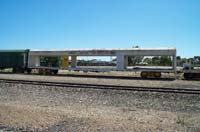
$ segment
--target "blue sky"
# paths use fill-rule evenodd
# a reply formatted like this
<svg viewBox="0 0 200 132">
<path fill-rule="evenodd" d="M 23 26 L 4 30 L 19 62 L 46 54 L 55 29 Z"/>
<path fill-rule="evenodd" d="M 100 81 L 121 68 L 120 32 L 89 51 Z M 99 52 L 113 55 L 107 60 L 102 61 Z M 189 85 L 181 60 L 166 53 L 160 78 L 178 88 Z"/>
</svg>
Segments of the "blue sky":
<svg viewBox="0 0 200 132">
<path fill-rule="evenodd" d="M 176 47 L 179 55 L 186 57 L 198 55 L 200 56 L 200 0 L 0 0 L 0 49 L 44 49 L 79 48 L 128 48 L 134 45 L 138 45 L 145 48 Z"/>
</svg>

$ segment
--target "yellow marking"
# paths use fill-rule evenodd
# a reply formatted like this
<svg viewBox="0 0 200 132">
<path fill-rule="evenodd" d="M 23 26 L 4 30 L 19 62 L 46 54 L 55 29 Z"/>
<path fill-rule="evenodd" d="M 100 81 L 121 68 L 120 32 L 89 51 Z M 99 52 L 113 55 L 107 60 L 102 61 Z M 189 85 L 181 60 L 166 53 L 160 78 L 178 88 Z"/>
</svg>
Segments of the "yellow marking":
<svg viewBox="0 0 200 132">
<path fill-rule="evenodd" d="M 68 68 L 69 64 L 69 57 L 67 56 L 62 56 L 61 59 L 61 67 L 64 68 Z"/>
</svg>

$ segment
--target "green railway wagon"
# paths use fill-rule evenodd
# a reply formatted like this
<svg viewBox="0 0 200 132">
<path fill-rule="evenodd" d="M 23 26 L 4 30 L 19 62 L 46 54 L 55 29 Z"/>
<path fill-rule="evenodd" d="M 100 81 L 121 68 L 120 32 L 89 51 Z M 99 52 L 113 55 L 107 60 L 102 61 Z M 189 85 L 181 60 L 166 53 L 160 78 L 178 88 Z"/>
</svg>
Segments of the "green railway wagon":
<svg viewBox="0 0 200 132">
<path fill-rule="evenodd" d="M 12 68 L 13 70 L 13 72 L 22 72 L 27 68 L 28 58 L 28 54 L 29 50 L 0 50 L 0 69 Z"/>
</svg>

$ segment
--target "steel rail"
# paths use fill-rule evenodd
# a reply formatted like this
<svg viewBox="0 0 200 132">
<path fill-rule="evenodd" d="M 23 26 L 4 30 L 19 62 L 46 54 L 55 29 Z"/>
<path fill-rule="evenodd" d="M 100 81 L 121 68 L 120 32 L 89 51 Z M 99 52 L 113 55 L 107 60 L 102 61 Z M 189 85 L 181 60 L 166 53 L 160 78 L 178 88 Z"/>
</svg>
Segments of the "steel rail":
<svg viewBox="0 0 200 132">
<path fill-rule="evenodd" d="M 110 85 L 94 84 L 76 83 L 58 82 L 39 81 L 26 80 L 22 80 L 6 79 L 5 79 L 0 79 L 0 82 L 11 83 L 23 84 L 34 85 L 52 86 L 61 87 L 65 87 L 82 88 L 100 89 L 109 90 L 116 90 L 133 91 L 139 91 L 154 92 L 171 93 L 189 94 L 200 94 L 200 89 L 184 88 L 172 88 L 154 87 L 150 87 L 132 86 L 128 86 Z"/>
</svg>

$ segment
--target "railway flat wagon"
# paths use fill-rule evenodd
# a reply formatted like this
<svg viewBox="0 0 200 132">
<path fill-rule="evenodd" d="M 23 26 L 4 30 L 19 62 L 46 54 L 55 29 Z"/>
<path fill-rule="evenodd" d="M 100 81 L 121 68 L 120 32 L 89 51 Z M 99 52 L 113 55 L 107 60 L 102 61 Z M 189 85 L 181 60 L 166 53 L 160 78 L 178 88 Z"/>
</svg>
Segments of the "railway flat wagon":
<svg viewBox="0 0 200 132">
<path fill-rule="evenodd" d="M 12 68 L 13 72 L 23 72 L 29 68 L 27 68 L 28 62 L 28 56 L 29 50 L 0 50 L 0 69 L 3 69 Z"/>
</svg>

